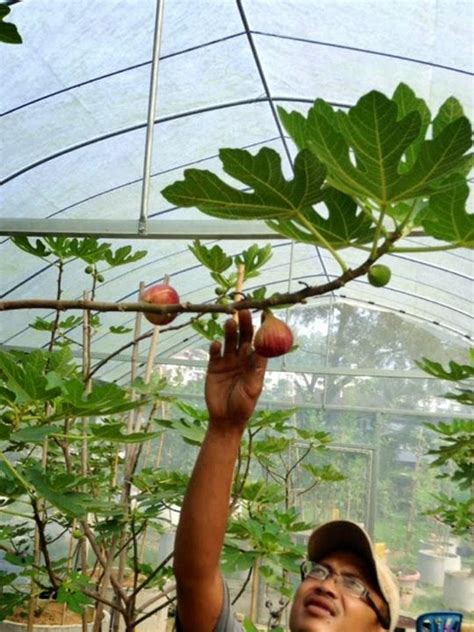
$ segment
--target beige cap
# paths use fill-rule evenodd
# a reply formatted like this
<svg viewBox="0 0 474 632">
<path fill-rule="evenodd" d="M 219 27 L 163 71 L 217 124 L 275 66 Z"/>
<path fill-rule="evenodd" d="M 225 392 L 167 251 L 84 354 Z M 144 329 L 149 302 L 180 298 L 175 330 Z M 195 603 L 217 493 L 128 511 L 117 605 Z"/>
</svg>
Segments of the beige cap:
<svg viewBox="0 0 474 632">
<path fill-rule="evenodd" d="M 379 590 L 389 607 L 390 621 L 389 632 L 393 632 L 397 625 L 399 614 L 399 591 L 396 579 L 388 567 L 383 561 L 376 557 L 373 545 L 369 536 L 364 529 L 352 521 L 336 520 L 324 524 L 316 529 L 311 535 L 308 542 L 308 559 L 312 561 L 318 561 L 332 552 L 339 550 L 349 550 L 361 556 L 367 563 L 377 581 Z"/>
</svg>

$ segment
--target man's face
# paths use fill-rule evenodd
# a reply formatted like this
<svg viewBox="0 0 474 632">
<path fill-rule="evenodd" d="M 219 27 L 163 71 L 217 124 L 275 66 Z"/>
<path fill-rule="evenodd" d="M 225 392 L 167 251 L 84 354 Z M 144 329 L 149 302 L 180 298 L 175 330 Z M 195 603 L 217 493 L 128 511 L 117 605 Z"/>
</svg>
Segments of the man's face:
<svg viewBox="0 0 474 632">
<path fill-rule="evenodd" d="M 373 609 L 362 599 L 345 593 L 335 577 L 331 576 L 323 582 L 311 577 L 306 578 L 300 585 L 295 595 L 290 615 L 290 632 L 384 632 Z M 344 551 L 338 551 L 331 554 L 318 561 L 336 573 L 353 575 L 358 578 L 366 585 L 375 604 L 384 613 L 386 609 L 386 605 L 376 589 L 364 562 L 358 555 Z"/>
</svg>

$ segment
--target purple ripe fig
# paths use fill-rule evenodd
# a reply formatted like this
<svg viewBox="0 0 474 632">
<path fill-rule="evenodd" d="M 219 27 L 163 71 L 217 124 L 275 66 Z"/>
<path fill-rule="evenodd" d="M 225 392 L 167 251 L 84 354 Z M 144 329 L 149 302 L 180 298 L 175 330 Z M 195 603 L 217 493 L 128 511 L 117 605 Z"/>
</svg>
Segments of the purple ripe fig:
<svg viewBox="0 0 474 632">
<path fill-rule="evenodd" d="M 263 323 L 257 331 L 254 340 L 254 347 L 256 352 L 263 357 L 270 358 L 277 357 L 286 354 L 293 347 L 293 335 L 291 329 L 282 321 L 274 316 L 271 311 L 267 310 L 264 313 Z"/>
<path fill-rule="evenodd" d="M 180 300 L 179 296 L 175 289 L 169 285 L 165 284 L 157 284 L 145 290 L 139 299 L 154 305 L 174 305 L 179 304 Z M 165 325 L 171 323 L 176 318 L 177 313 L 162 314 L 145 312 L 144 315 L 148 321 L 155 325 Z"/>
</svg>

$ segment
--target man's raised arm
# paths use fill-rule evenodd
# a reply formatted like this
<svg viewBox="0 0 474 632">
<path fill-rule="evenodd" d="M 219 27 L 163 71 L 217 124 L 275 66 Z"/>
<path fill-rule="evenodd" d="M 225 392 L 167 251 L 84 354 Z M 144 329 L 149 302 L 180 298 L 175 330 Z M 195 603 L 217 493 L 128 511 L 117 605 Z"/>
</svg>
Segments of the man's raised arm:
<svg viewBox="0 0 474 632">
<path fill-rule="evenodd" d="M 225 339 L 223 351 L 219 342 L 212 343 L 205 387 L 206 402 L 209 413 L 209 426 L 195 465 L 183 503 L 176 536 L 174 559 L 174 570 L 177 583 L 178 602 L 177 606 L 182 632 L 212 632 L 218 620 L 223 605 L 224 591 L 219 562 L 228 518 L 230 497 L 234 470 L 243 433 L 262 389 L 266 365 L 266 360 L 255 353 L 251 347 L 253 330 L 250 312 L 242 310 L 239 314 L 239 323 L 229 319 L 225 325 Z"/>
</svg>

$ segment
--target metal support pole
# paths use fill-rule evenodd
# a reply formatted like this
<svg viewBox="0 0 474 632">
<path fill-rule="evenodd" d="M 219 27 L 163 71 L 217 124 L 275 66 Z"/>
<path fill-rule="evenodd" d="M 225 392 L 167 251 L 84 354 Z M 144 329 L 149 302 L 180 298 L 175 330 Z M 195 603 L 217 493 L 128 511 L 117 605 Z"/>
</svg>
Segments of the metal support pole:
<svg viewBox="0 0 474 632">
<path fill-rule="evenodd" d="M 156 110 L 156 104 L 158 77 L 159 61 L 163 21 L 164 4 L 164 0 L 157 0 L 154 35 L 152 64 L 151 69 L 146 136 L 143 176 L 140 215 L 138 225 L 138 232 L 143 234 L 146 230 L 148 211 L 152 153 L 153 147 L 153 139 L 154 125 Z"/>
<path fill-rule="evenodd" d="M 381 425 L 382 417 L 381 413 L 376 412 L 374 418 L 374 439 L 372 456 L 371 461 L 371 471 L 369 479 L 369 491 L 368 506 L 368 519 L 367 530 L 372 539 L 374 537 L 376 516 L 377 514 L 377 495 L 378 481 L 380 469 L 380 443 L 382 434 L 381 431 Z"/>
</svg>

